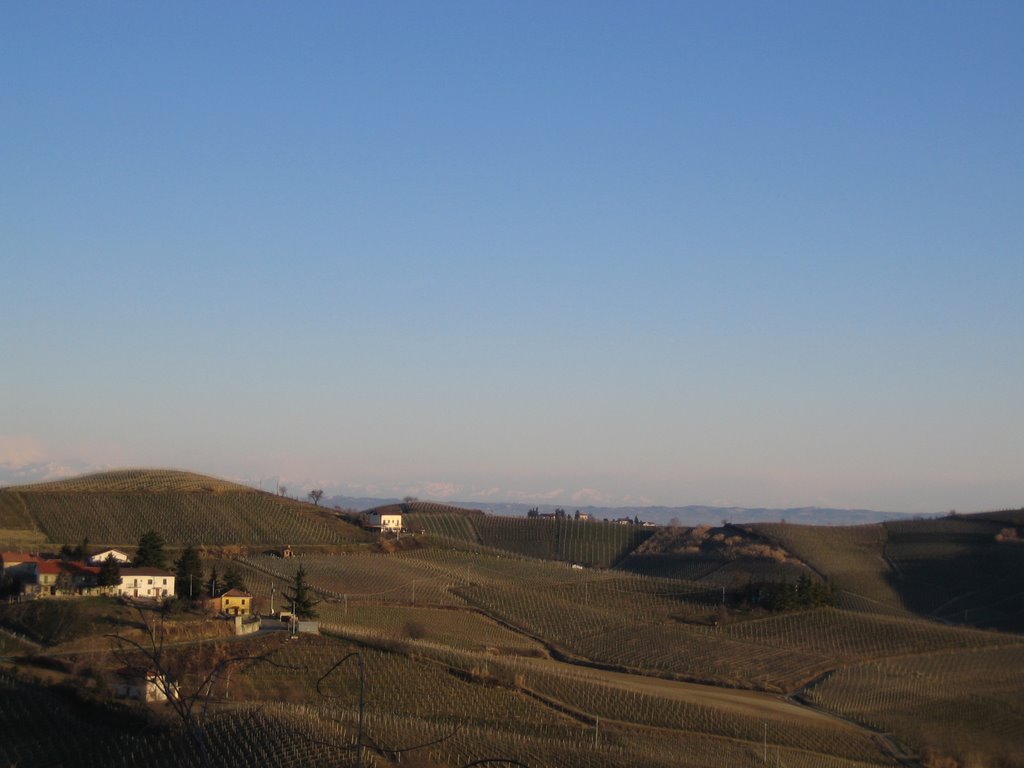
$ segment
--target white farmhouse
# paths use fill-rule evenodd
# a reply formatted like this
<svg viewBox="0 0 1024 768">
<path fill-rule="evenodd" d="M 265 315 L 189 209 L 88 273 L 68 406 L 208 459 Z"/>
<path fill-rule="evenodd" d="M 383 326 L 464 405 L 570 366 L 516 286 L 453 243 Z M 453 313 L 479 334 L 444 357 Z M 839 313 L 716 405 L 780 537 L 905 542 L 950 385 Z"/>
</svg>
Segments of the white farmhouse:
<svg viewBox="0 0 1024 768">
<path fill-rule="evenodd" d="M 402 514 L 397 514 L 389 513 L 371 512 L 368 516 L 368 527 L 385 531 L 402 531 Z"/>
<path fill-rule="evenodd" d="M 121 582 L 115 589 L 115 594 L 131 598 L 146 598 L 162 601 L 175 595 L 175 574 L 161 569 L 149 567 L 141 568 L 120 568 Z"/>
</svg>

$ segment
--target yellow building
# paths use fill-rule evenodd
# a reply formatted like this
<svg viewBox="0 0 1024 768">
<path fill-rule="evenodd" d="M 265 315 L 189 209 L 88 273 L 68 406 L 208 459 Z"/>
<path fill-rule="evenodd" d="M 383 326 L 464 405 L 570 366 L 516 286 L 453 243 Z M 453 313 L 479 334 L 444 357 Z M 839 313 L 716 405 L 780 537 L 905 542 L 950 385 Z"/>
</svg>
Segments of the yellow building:
<svg viewBox="0 0 1024 768">
<path fill-rule="evenodd" d="M 251 615 L 252 611 L 252 595 L 239 589 L 231 589 L 220 596 L 220 611 L 228 615 L 235 616 L 244 616 Z"/>
</svg>

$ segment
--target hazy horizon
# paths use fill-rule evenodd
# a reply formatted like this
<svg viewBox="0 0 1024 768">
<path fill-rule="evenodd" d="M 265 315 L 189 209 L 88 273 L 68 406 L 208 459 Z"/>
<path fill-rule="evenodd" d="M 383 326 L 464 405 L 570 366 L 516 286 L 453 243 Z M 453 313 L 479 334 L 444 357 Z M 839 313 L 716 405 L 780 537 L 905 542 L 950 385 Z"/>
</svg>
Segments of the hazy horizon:
<svg viewBox="0 0 1024 768">
<path fill-rule="evenodd" d="M 537 506 L 543 511 L 561 507 L 569 509 L 651 509 L 676 510 L 689 508 L 700 509 L 743 509 L 751 511 L 805 511 L 809 510 L 863 512 L 901 517 L 943 515 L 951 512 L 964 513 L 998 511 L 999 508 L 950 510 L 908 511 L 812 505 L 777 506 L 758 504 L 693 503 L 689 502 L 659 503 L 644 499 L 632 501 L 599 501 L 584 493 L 565 494 L 563 489 L 540 493 L 510 493 L 504 497 L 498 488 L 478 496 L 459 496 L 460 486 L 415 485 L 372 486 L 364 493 L 361 486 L 289 480 L 280 476 L 254 478 L 221 476 L 193 468 L 142 466 L 114 467 L 94 467 L 76 470 L 66 466 L 41 463 L 25 465 L 13 472 L 8 466 L 0 474 L 0 488 L 11 488 L 41 482 L 51 482 L 114 471 L 165 470 L 192 472 L 225 480 L 269 493 L 280 493 L 301 500 L 308 500 L 309 491 L 316 489 L 325 491 L 321 504 L 334 503 L 338 500 L 363 499 L 377 501 L 396 501 L 405 498 L 463 505 L 479 505 L 483 509 L 497 509 L 496 514 L 503 514 L 502 508 Z M 415 492 L 426 492 L 425 496 L 415 496 Z"/>
<path fill-rule="evenodd" d="M 0 124 L 0 299 L 4 375 L 0 376 L 0 485 L 128 466 L 183 468 L 253 484 L 263 480 L 336 494 L 569 504 L 853 508 L 915 513 L 1001 509 L 1023 505 L 1024 257 L 1024 104 L 1013 96 L 1024 79 L 1024 6 L 1017 4 L 616 3 L 225 5 L 90 5 L 59 3 L 5 5 L 0 46 L 5 115 Z"/>
</svg>

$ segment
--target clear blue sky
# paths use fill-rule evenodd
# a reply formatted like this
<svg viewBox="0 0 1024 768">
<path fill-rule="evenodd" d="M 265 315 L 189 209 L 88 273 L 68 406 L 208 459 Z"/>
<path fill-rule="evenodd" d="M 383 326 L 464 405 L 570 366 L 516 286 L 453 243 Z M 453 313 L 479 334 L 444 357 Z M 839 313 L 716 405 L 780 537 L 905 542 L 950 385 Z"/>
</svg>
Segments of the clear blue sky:
<svg viewBox="0 0 1024 768">
<path fill-rule="evenodd" d="M 1018 2 L 606 3 L 588 2 L 341 3 L 3 3 L 0 21 L 0 484 L 117 466 L 166 466 L 332 493 L 561 502 L 842 506 L 918 512 L 1024 506 L 1024 5 Z"/>
</svg>

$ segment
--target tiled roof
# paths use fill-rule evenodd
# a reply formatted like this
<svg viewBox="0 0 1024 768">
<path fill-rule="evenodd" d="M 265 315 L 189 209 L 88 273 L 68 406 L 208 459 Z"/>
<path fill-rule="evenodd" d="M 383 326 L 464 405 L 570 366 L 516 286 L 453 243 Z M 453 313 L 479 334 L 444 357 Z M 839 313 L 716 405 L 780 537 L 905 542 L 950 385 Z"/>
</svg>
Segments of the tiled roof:
<svg viewBox="0 0 1024 768">
<path fill-rule="evenodd" d="M 51 575 L 66 572 L 72 574 L 98 574 L 100 570 L 98 567 L 85 565 L 84 563 L 75 561 L 49 560 L 37 561 L 39 573 Z"/>
<path fill-rule="evenodd" d="M 39 562 L 41 558 L 27 552 L 5 551 L 0 553 L 0 559 L 6 564 L 26 562 Z"/>
<path fill-rule="evenodd" d="M 234 588 L 222 593 L 221 597 L 229 597 L 250 598 L 253 596 L 247 592 Z"/>
<path fill-rule="evenodd" d="M 162 569 L 152 567 L 132 568 L 127 568 L 123 567 L 119 569 L 122 576 L 149 576 L 172 577 L 176 574 Z"/>
</svg>

